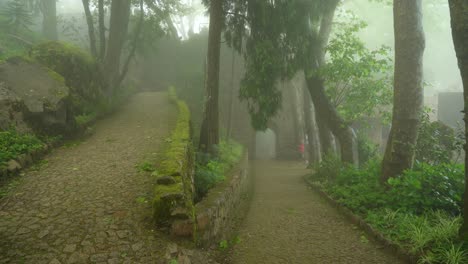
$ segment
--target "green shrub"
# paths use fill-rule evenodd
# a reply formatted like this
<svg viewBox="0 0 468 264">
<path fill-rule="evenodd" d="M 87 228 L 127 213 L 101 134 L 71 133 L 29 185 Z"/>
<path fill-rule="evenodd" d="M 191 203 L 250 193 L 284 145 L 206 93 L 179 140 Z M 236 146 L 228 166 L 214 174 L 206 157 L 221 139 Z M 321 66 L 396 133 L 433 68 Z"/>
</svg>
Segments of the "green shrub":
<svg viewBox="0 0 468 264">
<path fill-rule="evenodd" d="M 429 116 L 429 110 L 426 109 L 423 113 L 421 119 L 421 125 L 419 129 L 419 135 L 415 150 L 415 158 L 417 161 L 436 165 L 443 163 L 450 163 L 455 158 L 454 154 L 460 155 L 463 147 L 464 137 L 463 133 L 458 133 L 452 128 L 440 122 L 431 122 Z"/>
<path fill-rule="evenodd" d="M 196 201 L 200 201 L 208 192 L 211 189 L 221 182 L 225 180 L 225 174 L 239 162 L 243 153 L 243 146 L 232 140 L 228 141 L 221 141 L 216 150 L 218 154 L 214 157 L 208 154 L 201 153 L 197 153 L 197 160 L 195 174 L 195 195 Z"/>
<path fill-rule="evenodd" d="M 427 210 L 442 210 L 455 215 L 460 213 L 460 209 L 462 205 L 462 196 L 464 189 L 464 169 L 462 165 L 450 164 L 431 165 L 423 163 L 418 163 L 414 169 L 405 171 L 401 177 L 389 179 L 388 183 L 391 187 L 388 193 L 390 203 L 398 206 L 406 211 L 420 214 Z"/>
<path fill-rule="evenodd" d="M 0 131 L 0 166 L 4 164 L 10 160 L 18 157 L 19 155 L 28 153 L 37 150 L 44 148 L 44 143 L 39 139 L 33 135 L 25 134 L 20 134 L 11 128 L 10 130 L 4 131 Z"/>
<path fill-rule="evenodd" d="M 379 182 L 381 163 L 375 159 L 369 161 L 360 169 L 350 166 L 346 166 L 334 157 L 326 157 L 323 162 L 316 169 L 316 174 L 312 175 L 310 179 L 341 204 L 362 216 L 375 228 L 381 232 L 388 238 L 414 253 L 421 255 L 420 263 L 468 263 L 467 254 L 462 245 L 457 242 L 457 233 L 461 224 L 460 209 L 462 205 L 462 196 L 464 189 L 464 169 L 462 165 L 444 163 L 436 165 L 432 165 L 425 163 L 416 163 L 415 169 L 406 171 L 399 177 L 390 179 L 387 188 L 382 186 Z"/>
<path fill-rule="evenodd" d="M 358 155 L 360 164 L 364 164 L 368 162 L 369 160 L 377 158 L 377 156 L 379 152 L 379 147 L 378 145 L 373 143 L 362 133 L 358 133 L 357 136 Z"/>
</svg>

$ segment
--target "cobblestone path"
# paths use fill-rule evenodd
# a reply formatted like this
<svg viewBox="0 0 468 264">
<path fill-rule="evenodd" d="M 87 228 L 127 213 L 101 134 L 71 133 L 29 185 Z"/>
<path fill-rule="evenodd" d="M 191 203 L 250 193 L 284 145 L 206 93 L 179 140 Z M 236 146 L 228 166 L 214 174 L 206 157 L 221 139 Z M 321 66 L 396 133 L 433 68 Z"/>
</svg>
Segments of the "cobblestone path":
<svg viewBox="0 0 468 264">
<path fill-rule="evenodd" d="M 139 93 L 115 114 L 97 123 L 94 134 L 84 141 L 57 149 L 47 156 L 40 169 L 36 171 L 29 169 L 20 179 L 19 184 L 12 193 L 0 201 L 0 263 L 30 263 L 34 264 L 47 263 L 55 264 L 62 263 L 160 263 L 166 249 L 163 237 L 152 231 L 149 219 L 151 190 L 151 178 L 146 174 L 137 172 L 136 165 L 142 161 L 154 159 L 164 140 L 169 134 L 174 122 L 176 110 L 169 102 L 165 93 Z"/>
</svg>

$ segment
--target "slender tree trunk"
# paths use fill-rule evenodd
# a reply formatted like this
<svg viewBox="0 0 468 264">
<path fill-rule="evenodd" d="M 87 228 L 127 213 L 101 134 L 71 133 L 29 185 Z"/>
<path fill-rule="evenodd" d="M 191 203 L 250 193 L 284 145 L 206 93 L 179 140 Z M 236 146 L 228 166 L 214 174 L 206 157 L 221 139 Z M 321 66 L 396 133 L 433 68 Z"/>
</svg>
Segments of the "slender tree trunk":
<svg viewBox="0 0 468 264">
<path fill-rule="evenodd" d="M 315 116 L 315 111 L 308 90 L 304 88 L 303 90 L 304 110 L 305 133 L 306 133 L 308 140 L 307 148 L 309 165 L 313 165 L 318 164 L 321 160 L 320 150 L 320 146 L 317 135 L 318 131 Z"/>
<path fill-rule="evenodd" d="M 468 1 L 464 0 L 449 0 L 449 4 L 451 17 L 451 23 L 453 40 L 457 56 L 460 71 L 463 82 L 464 96 L 464 108 L 465 136 L 465 140 L 468 139 Z M 460 230 L 460 237 L 464 240 L 468 240 L 468 163 L 468 155 L 465 155 L 465 191 L 464 195 L 463 218 L 464 222 Z M 468 144 L 464 144 L 466 154 L 468 152 Z"/>
<path fill-rule="evenodd" d="M 121 58 L 123 47 L 126 39 L 128 28 L 130 13 L 130 8 L 131 0 L 113 0 L 111 6 L 110 26 L 108 44 L 105 60 L 105 73 L 107 77 L 108 88 L 107 92 L 110 97 L 119 86 Z"/>
<path fill-rule="evenodd" d="M 106 42 L 105 23 L 105 17 L 104 4 L 104 0 L 99 0 L 98 3 L 99 26 L 100 44 L 100 60 L 103 61 L 105 57 L 106 49 Z"/>
<path fill-rule="evenodd" d="M 135 57 L 138 43 L 141 33 L 144 20 L 145 13 L 144 12 L 144 0 L 140 0 L 140 16 L 137 24 L 135 30 L 134 38 L 132 42 L 130 51 L 126 59 L 119 77 L 118 82 L 119 86 L 122 83 L 126 76 L 129 70 L 130 64 L 134 57 Z"/>
<path fill-rule="evenodd" d="M 57 23 L 56 4 L 56 0 L 43 0 L 42 3 L 41 10 L 42 8 L 43 18 L 43 36 L 49 40 L 58 40 Z"/>
<path fill-rule="evenodd" d="M 318 76 L 314 74 L 306 74 L 306 80 L 309 92 L 312 98 L 317 114 L 317 121 L 322 132 L 327 131 L 323 128 L 323 124 L 326 124 L 339 141 L 340 145 L 341 159 L 343 162 L 357 165 L 358 161 L 356 143 L 354 131 L 352 129 L 340 116 L 325 93 L 325 88 L 324 81 Z M 322 18 L 320 29 L 318 36 L 319 41 L 316 46 L 312 48 L 313 53 L 310 62 L 306 65 L 306 69 L 315 70 L 324 65 L 325 47 L 327 46 L 332 27 L 333 20 L 335 11 L 339 1 L 335 0 L 334 1 L 325 12 Z M 327 152 L 327 146 L 325 145 L 324 151 Z M 321 134 L 322 138 L 325 134 Z M 325 141 L 323 143 L 327 144 Z"/>
<path fill-rule="evenodd" d="M 336 136 L 340 143 L 341 160 L 346 163 L 357 165 L 358 161 L 356 153 L 356 142 L 354 132 L 346 122 L 341 118 L 325 93 L 325 89 L 323 80 L 316 76 L 310 76 L 306 78 L 308 89 L 313 101 L 317 114 L 319 126 L 326 123 L 335 136 Z M 327 153 L 327 148 L 325 148 L 323 152 Z"/>
<path fill-rule="evenodd" d="M 82 0 L 83 5 L 86 19 L 88 27 L 88 32 L 90 44 L 90 48 L 91 54 L 95 57 L 97 57 L 97 53 L 96 40 L 94 25 L 93 18 L 90 9 L 89 4 L 89 0 Z"/>
<path fill-rule="evenodd" d="M 200 134 L 200 139 L 199 146 L 200 150 L 206 153 L 210 152 L 214 154 L 214 146 L 219 143 L 219 109 L 218 105 L 219 87 L 220 47 L 221 49 L 221 36 L 223 24 L 223 0 L 211 0 L 210 9 L 209 39 L 208 44 L 207 64 L 206 93 L 204 113 L 202 124 L 202 130 Z"/>
<path fill-rule="evenodd" d="M 231 139 L 233 118 L 234 98 L 235 95 L 234 90 L 234 80 L 236 61 L 236 57 L 235 50 L 236 49 L 232 48 L 232 54 L 231 75 L 230 85 L 229 106 L 228 118 L 227 127 L 227 139 Z"/>
<path fill-rule="evenodd" d="M 395 42 L 395 63 L 394 86 L 394 102 L 392 126 L 383 161 L 381 181 L 384 183 L 390 178 L 401 174 L 404 170 L 412 168 L 414 160 L 415 146 L 418 135 L 418 130 L 420 123 L 420 116 L 423 105 L 423 92 L 422 88 L 423 68 L 423 57 L 425 46 L 425 41 L 422 23 L 422 0 L 415 0 L 411 1 L 403 0 L 394 0 L 394 20 Z"/>
</svg>

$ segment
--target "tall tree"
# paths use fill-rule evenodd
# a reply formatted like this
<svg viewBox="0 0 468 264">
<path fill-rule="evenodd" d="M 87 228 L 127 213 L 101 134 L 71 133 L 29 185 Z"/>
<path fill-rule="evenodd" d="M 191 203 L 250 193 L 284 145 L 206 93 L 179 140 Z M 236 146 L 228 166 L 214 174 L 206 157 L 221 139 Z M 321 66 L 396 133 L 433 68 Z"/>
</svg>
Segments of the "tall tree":
<svg viewBox="0 0 468 264">
<path fill-rule="evenodd" d="M 394 23 L 395 45 L 394 99 L 392 126 L 383 161 L 381 180 L 384 184 L 390 178 L 401 174 L 404 170 L 412 168 L 414 160 L 415 150 L 415 146 L 418 135 L 418 130 L 420 123 L 420 117 L 423 105 L 423 57 L 425 46 L 425 40 L 422 22 L 422 0 L 406 1 L 408 0 L 394 0 Z"/>
<path fill-rule="evenodd" d="M 58 40 L 57 23 L 56 2 L 56 0 L 42 0 L 41 5 L 41 9 L 43 16 L 43 26 L 42 24 L 43 33 L 44 37 L 50 40 Z"/>
<path fill-rule="evenodd" d="M 206 88 L 204 112 L 200 135 L 199 148 L 202 151 L 206 153 L 214 151 L 214 146 L 219 143 L 219 108 L 218 104 L 219 88 L 219 81 L 221 37 L 224 22 L 223 21 L 223 0 L 211 0 L 209 8 L 210 13 L 209 36 L 208 44 L 207 65 L 205 88 Z"/>
<path fill-rule="evenodd" d="M 464 0 L 449 0 L 449 4 L 451 17 L 451 23 L 453 40 L 463 83 L 464 95 L 464 108 L 465 136 L 465 140 L 468 139 L 468 1 Z M 460 230 L 460 237 L 465 240 L 468 240 L 468 155 L 465 155 L 465 184 L 466 184 L 464 196 L 463 217 L 464 222 Z M 464 144 L 466 154 L 468 152 L 468 144 Z"/>
<path fill-rule="evenodd" d="M 108 84 L 107 94 L 112 95 L 113 91 L 119 87 L 121 58 L 122 52 L 127 35 L 128 27 L 130 16 L 130 12 L 131 0 L 113 0 L 111 4 L 110 24 L 107 50 L 104 62 L 105 69 L 105 73 Z"/>
</svg>

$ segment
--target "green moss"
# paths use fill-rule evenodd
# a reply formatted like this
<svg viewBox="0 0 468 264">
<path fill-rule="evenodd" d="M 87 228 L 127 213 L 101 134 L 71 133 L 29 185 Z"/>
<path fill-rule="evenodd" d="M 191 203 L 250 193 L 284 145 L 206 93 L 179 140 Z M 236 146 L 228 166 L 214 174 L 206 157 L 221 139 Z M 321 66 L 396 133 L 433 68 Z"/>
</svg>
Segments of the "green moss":
<svg viewBox="0 0 468 264">
<path fill-rule="evenodd" d="M 56 81 L 61 84 L 65 86 L 66 85 L 65 83 L 65 79 L 61 75 L 54 71 L 48 68 L 46 68 L 49 75 L 51 77 Z"/>
<path fill-rule="evenodd" d="M 193 214 L 189 217 L 195 218 L 195 213 L 193 205 L 193 196 L 191 184 L 190 173 L 193 167 L 193 152 L 191 144 L 190 129 L 190 112 L 187 106 L 184 102 L 177 99 L 177 95 L 174 88 L 170 87 L 168 92 L 169 100 L 177 106 L 178 114 L 176 126 L 168 140 L 169 143 L 165 151 L 163 161 L 161 162 L 159 170 L 161 175 L 179 175 L 173 176 L 177 183 L 169 186 L 157 185 L 155 191 L 155 197 L 153 201 L 153 207 L 155 220 L 160 223 L 167 221 L 170 217 L 171 207 L 183 205 Z M 169 193 L 179 193 L 184 195 L 183 201 L 164 201 L 161 197 Z"/>
<path fill-rule="evenodd" d="M 29 54 L 31 58 L 54 71 L 63 77 L 66 85 L 70 88 L 72 108 L 74 113 L 81 114 L 96 111 L 95 107 L 98 101 L 103 97 L 104 79 L 99 68 L 98 64 L 89 54 L 70 44 L 58 42 L 45 42 L 32 48 Z"/>
<path fill-rule="evenodd" d="M 183 188 L 182 183 L 178 183 L 171 185 L 158 185 L 155 189 L 155 196 L 153 200 L 153 207 L 154 217 L 159 224 L 166 222 L 170 219 L 171 209 L 182 202 L 178 200 L 179 194 L 183 194 Z M 165 196 L 165 198 L 162 197 Z"/>
</svg>

